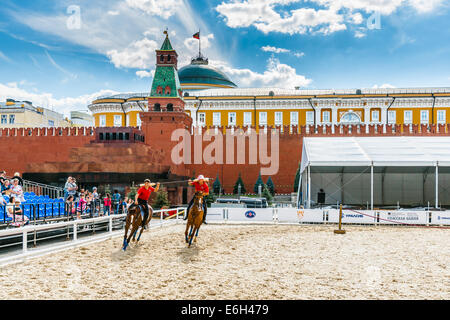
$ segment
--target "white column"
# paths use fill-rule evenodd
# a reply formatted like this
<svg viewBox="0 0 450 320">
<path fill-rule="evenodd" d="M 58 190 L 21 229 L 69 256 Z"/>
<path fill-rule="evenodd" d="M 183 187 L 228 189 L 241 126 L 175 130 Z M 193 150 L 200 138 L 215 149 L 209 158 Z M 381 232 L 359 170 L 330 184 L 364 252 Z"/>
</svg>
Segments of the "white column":
<svg viewBox="0 0 450 320">
<path fill-rule="evenodd" d="M 308 191 L 307 189 L 308 197 L 308 209 L 310 209 L 311 203 L 311 178 L 310 165 L 308 165 Z"/>
<path fill-rule="evenodd" d="M 380 117 L 382 125 L 383 124 L 387 124 L 387 108 L 381 108 L 381 114 L 380 116 L 382 117 Z"/>
<path fill-rule="evenodd" d="M 317 108 L 317 106 L 315 112 L 316 122 L 316 126 L 321 124 L 322 120 L 321 122 L 322 119 L 321 118 L 321 108 Z"/>
<path fill-rule="evenodd" d="M 366 105 L 364 109 L 364 123 L 368 125 L 369 123 L 370 125 L 370 106 Z"/>
<path fill-rule="evenodd" d="M 371 168 L 371 210 L 373 210 L 374 194 L 374 190 L 373 186 L 374 182 L 373 162 L 372 161 Z"/>
<path fill-rule="evenodd" d="M 331 116 L 332 132 L 334 135 L 335 131 L 334 127 L 337 123 L 338 125 L 338 116 L 337 107 L 332 107 Z"/>
<path fill-rule="evenodd" d="M 436 162 L 436 166 L 435 181 L 435 208 L 439 208 L 438 197 L 438 181 L 439 173 L 438 166 L 438 162 Z"/>
</svg>

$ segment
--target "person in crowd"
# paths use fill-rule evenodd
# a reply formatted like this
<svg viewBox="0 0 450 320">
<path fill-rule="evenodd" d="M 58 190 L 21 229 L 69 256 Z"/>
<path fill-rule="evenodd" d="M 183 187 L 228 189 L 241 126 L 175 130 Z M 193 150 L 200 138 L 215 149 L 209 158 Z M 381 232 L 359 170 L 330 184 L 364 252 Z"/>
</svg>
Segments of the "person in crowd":
<svg viewBox="0 0 450 320">
<path fill-rule="evenodd" d="M 78 202 L 77 209 L 77 219 L 81 219 L 81 215 L 85 214 L 86 210 L 87 200 L 86 202 L 86 197 L 84 193 L 81 193 L 80 198 Z"/>
<path fill-rule="evenodd" d="M 114 190 L 113 199 L 112 197 L 114 208 L 114 214 L 119 214 L 119 209 L 121 202 L 121 196 L 118 190 Z"/>
<path fill-rule="evenodd" d="M 100 200 L 100 196 L 97 191 L 97 187 L 93 187 L 92 195 L 93 199 L 95 214 L 98 214 L 100 207 L 100 203 L 99 198 Z"/>
<path fill-rule="evenodd" d="M 122 213 L 127 213 L 127 207 L 128 201 L 128 197 L 125 197 L 121 204 L 122 208 Z"/>
<path fill-rule="evenodd" d="M 18 172 L 17 171 L 14 175 L 13 179 L 17 179 L 18 181 L 20 186 L 23 187 L 23 180 L 20 173 Z"/>
<path fill-rule="evenodd" d="M 0 185 L 3 185 L 5 181 L 6 179 L 7 181 L 6 174 L 6 170 L 5 172 L 4 170 L 0 172 Z"/>
<path fill-rule="evenodd" d="M 111 213 L 111 197 L 109 193 L 107 193 L 104 199 L 104 215 L 110 215 Z"/>
<path fill-rule="evenodd" d="M 22 210 L 20 206 L 20 202 L 16 200 L 14 196 L 11 196 L 7 205 L 6 208 L 7 215 L 12 219 L 11 225 L 13 226 L 20 227 L 25 225 L 29 223 L 29 218 L 23 214 Z"/>
<path fill-rule="evenodd" d="M 76 206 L 74 202 L 74 197 L 71 195 L 69 195 L 66 200 L 65 202 L 65 206 L 66 210 L 65 210 L 68 215 L 72 215 L 75 214 L 76 210 Z"/>
<path fill-rule="evenodd" d="M 13 185 L 11 190 L 11 194 L 14 195 L 15 199 L 20 202 L 24 202 L 25 201 L 24 197 L 24 193 L 22 188 L 19 183 L 19 179 L 15 178 L 13 180 Z"/>
<path fill-rule="evenodd" d="M 75 196 L 78 188 L 73 177 L 68 177 L 67 181 L 64 188 L 65 192 L 65 200 L 66 198 L 66 201 L 68 196 L 72 196 L 74 201 L 75 201 Z M 67 193 L 67 198 L 66 196 Z"/>
<path fill-rule="evenodd" d="M 195 192 L 200 191 L 203 193 L 204 197 L 208 195 L 209 193 L 209 189 L 208 185 L 205 180 L 209 180 L 209 178 L 205 178 L 203 175 L 199 175 L 197 179 L 188 181 L 188 184 L 195 187 Z M 204 210 L 203 219 L 203 223 L 207 224 L 206 223 L 207 206 L 206 201 L 203 201 L 203 212 Z M 190 202 L 187 208 L 184 220 L 188 218 L 189 211 L 192 206 L 194 202 L 194 197 L 193 197 Z"/>
<path fill-rule="evenodd" d="M 5 179 L 3 185 L 1 185 L 1 193 L 3 196 L 7 195 L 9 196 L 11 192 L 12 186 L 9 179 Z"/>
</svg>

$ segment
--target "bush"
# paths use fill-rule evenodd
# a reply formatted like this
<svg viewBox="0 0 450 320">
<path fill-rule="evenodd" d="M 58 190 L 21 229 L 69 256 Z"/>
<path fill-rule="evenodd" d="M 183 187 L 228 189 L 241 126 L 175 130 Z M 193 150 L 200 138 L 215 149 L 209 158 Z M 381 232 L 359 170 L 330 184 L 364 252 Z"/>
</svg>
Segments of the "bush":
<svg viewBox="0 0 450 320">
<path fill-rule="evenodd" d="M 300 178 L 300 163 L 299 166 L 297 170 L 294 182 L 294 192 L 297 192 L 298 190 Z"/>
<path fill-rule="evenodd" d="M 263 185 L 263 188 L 262 195 L 265 199 L 266 198 L 267 201 L 270 206 L 272 204 L 272 200 L 273 198 L 271 194 L 267 185 Z"/>
</svg>

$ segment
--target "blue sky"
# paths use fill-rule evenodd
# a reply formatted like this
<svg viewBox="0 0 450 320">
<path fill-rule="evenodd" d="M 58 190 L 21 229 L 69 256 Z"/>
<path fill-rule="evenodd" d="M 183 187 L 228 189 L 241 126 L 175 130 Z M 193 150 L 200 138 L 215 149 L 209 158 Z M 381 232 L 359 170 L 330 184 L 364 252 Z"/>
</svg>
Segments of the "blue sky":
<svg viewBox="0 0 450 320">
<path fill-rule="evenodd" d="M 154 50 L 161 45 L 163 38 L 162 32 L 167 26 L 173 44 L 180 57 L 179 67 L 185 65 L 196 52 L 198 43 L 191 35 L 201 29 L 203 53 L 241 87 L 324 88 L 411 87 L 450 86 L 450 2 L 445 0 L 229 0 L 212 1 L 200 0 L 112 0 L 106 1 L 84 0 L 25 0 L 19 1 L 3 0 L 0 13 L 0 101 L 10 98 L 31 100 L 39 105 L 51 107 L 67 114 L 69 110 L 85 110 L 88 103 L 98 95 L 120 92 L 147 92 L 150 87 L 154 65 Z"/>
</svg>

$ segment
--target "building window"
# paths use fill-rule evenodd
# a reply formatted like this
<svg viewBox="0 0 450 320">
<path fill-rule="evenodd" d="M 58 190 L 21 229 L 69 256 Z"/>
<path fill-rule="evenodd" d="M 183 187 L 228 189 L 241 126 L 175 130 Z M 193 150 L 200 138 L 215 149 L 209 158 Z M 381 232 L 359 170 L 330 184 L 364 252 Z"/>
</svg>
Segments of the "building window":
<svg viewBox="0 0 450 320">
<path fill-rule="evenodd" d="M 340 123 L 347 124 L 357 124 L 361 123 L 361 119 L 360 118 L 356 113 L 352 112 L 347 112 L 341 117 L 340 122 Z"/>
<path fill-rule="evenodd" d="M 205 113 L 199 113 L 198 115 L 198 119 L 199 125 L 204 126 L 206 122 L 205 119 Z"/>
<path fill-rule="evenodd" d="M 244 126 L 251 126 L 252 124 L 252 113 L 250 112 L 244 112 Z"/>
<path fill-rule="evenodd" d="M 213 115 L 213 125 L 216 126 L 220 126 L 221 124 L 221 116 L 220 112 L 214 112 Z"/>
<path fill-rule="evenodd" d="M 404 111 L 404 124 L 412 124 L 412 112 L 411 110 L 408 110 Z"/>
<path fill-rule="evenodd" d="M 140 127 L 142 123 L 141 120 L 140 115 L 138 112 L 136 116 L 137 118 L 137 126 Z"/>
<path fill-rule="evenodd" d="M 373 110 L 371 114 L 372 114 L 372 122 L 378 123 L 380 120 L 379 114 L 379 110 Z"/>
<path fill-rule="evenodd" d="M 323 122 L 325 123 L 329 123 L 330 121 L 330 111 L 324 111 L 323 114 Z"/>
<path fill-rule="evenodd" d="M 54 127 L 54 121 L 52 120 L 48 120 L 48 126 L 50 127 Z"/>
<path fill-rule="evenodd" d="M 307 111 L 306 114 L 306 123 L 307 125 L 311 125 L 314 124 L 314 111 Z"/>
<path fill-rule="evenodd" d="M 114 126 L 117 127 L 121 127 L 122 125 L 122 115 L 114 115 Z"/>
<path fill-rule="evenodd" d="M 291 112 L 290 115 L 290 121 L 291 119 L 290 124 L 293 125 L 298 125 L 298 112 Z"/>
<path fill-rule="evenodd" d="M 283 113 L 281 112 L 275 112 L 275 125 L 283 125 Z"/>
<path fill-rule="evenodd" d="M 437 123 L 442 124 L 444 124 L 446 121 L 446 111 L 444 110 L 438 110 L 437 113 Z"/>
<path fill-rule="evenodd" d="M 106 115 L 100 115 L 99 118 L 99 126 L 101 127 L 105 127 L 106 125 Z"/>
<path fill-rule="evenodd" d="M 231 126 L 235 126 L 236 124 L 236 113 L 234 112 L 229 112 L 228 115 L 228 125 Z"/>
<path fill-rule="evenodd" d="M 7 124 L 7 115 L 1 115 L 1 124 Z"/>
<path fill-rule="evenodd" d="M 388 124 L 395 124 L 396 122 L 396 111 L 388 111 Z"/>
<path fill-rule="evenodd" d="M 428 114 L 430 113 L 426 110 L 422 110 L 420 113 L 420 120 L 421 124 L 428 124 L 429 119 Z"/>
<path fill-rule="evenodd" d="M 9 122 L 10 124 L 14 124 L 15 122 L 15 115 L 10 115 L 9 118 Z"/>
<path fill-rule="evenodd" d="M 267 125 L 267 112 L 260 112 L 259 115 L 259 124 L 262 125 Z"/>
</svg>

